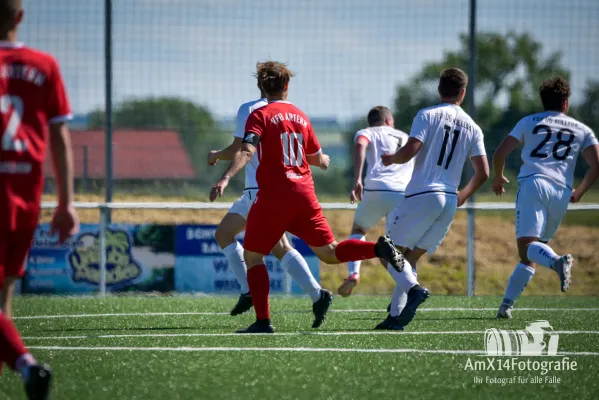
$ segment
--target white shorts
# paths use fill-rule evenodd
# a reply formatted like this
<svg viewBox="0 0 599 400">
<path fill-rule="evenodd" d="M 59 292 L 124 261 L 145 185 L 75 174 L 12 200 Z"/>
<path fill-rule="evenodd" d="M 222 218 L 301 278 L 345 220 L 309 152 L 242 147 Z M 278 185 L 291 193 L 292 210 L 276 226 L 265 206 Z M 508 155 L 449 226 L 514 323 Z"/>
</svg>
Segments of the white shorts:
<svg viewBox="0 0 599 400">
<path fill-rule="evenodd" d="M 457 208 L 457 195 L 440 192 L 432 192 L 406 198 L 396 210 L 390 215 L 391 227 L 388 233 L 395 244 L 409 249 L 420 248 L 432 254 L 440 245 L 447 233 L 453 221 Z"/>
<path fill-rule="evenodd" d="M 250 209 L 252 205 L 256 198 L 256 195 L 258 191 L 257 189 L 245 189 L 241 197 L 236 200 L 231 207 L 228 212 L 230 214 L 238 214 L 242 216 L 246 221 Z"/>
<path fill-rule="evenodd" d="M 537 175 L 519 181 L 519 187 L 516 202 L 516 237 L 535 237 L 544 242 L 548 242 L 552 239 L 561 223 L 566 213 L 572 190 L 556 183 L 547 178 Z"/>
<path fill-rule="evenodd" d="M 383 217 L 387 217 L 398 205 L 404 198 L 404 193 L 402 192 L 385 191 L 373 190 L 374 191 L 364 190 L 362 200 L 357 207 L 354 219 L 354 223 L 367 230 L 376 225 Z M 389 218 L 387 218 L 387 230 L 389 227 Z"/>
</svg>

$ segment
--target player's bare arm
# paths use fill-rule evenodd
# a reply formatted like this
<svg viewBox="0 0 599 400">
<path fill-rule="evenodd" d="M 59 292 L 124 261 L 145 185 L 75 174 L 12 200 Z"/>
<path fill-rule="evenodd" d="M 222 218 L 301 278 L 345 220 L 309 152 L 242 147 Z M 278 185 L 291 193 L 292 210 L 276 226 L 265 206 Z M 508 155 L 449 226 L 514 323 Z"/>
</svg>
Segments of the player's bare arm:
<svg viewBox="0 0 599 400">
<path fill-rule="evenodd" d="M 462 190 L 458 191 L 458 207 L 462 206 L 466 201 L 469 198 L 486 182 L 490 175 L 489 168 L 488 160 L 486 155 L 481 155 L 472 157 L 471 160 L 474 170 L 474 175 L 467 184 Z"/>
<path fill-rule="evenodd" d="M 354 151 L 354 184 L 352 190 L 350 194 L 350 203 L 354 204 L 356 200 L 362 200 L 363 189 L 363 185 L 362 178 L 364 165 L 366 157 L 366 152 L 369 144 L 369 140 L 361 135 L 357 140 L 355 144 Z"/>
<path fill-rule="evenodd" d="M 58 233 L 59 241 L 63 242 L 76 233 L 79 229 L 79 220 L 73 205 L 74 190 L 73 167 L 73 156 L 69 130 L 66 122 L 55 123 L 50 125 L 50 142 L 53 166 L 57 185 L 58 197 L 58 205 L 51 223 L 52 232 Z"/>
<path fill-rule="evenodd" d="M 309 155 L 306 156 L 306 157 L 308 164 L 312 166 L 316 166 L 325 171 L 327 170 L 330 163 L 330 156 L 326 154 L 322 153 L 322 151 L 319 152 L 315 154 Z"/>
<path fill-rule="evenodd" d="M 243 139 L 238 137 L 235 137 L 232 143 L 227 147 L 221 150 L 211 150 L 208 155 L 208 164 L 213 167 L 219 160 L 228 161 L 232 160 L 236 152 L 240 149 Z"/>
<path fill-rule="evenodd" d="M 510 182 L 504 175 L 505 162 L 507 158 L 516 147 L 520 144 L 519 140 L 512 136 L 507 136 L 496 150 L 493 156 L 494 182 L 493 180 L 492 189 L 495 194 L 499 196 L 503 195 L 505 192 L 504 185 Z"/>
<path fill-rule="evenodd" d="M 210 201 L 213 202 L 217 197 L 221 197 L 231 178 L 234 176 L 249 163 L 256 149 L 255 145 L 244 141 L 236 153 L 235 153 L 231 162 L 221 178 L 212 188 L 210 194 Z"/>
<path fill-rule="evenodd" d="M 589 168 L 580 184 L 576 187 L 571 196 L 570 202 L 577 203 L 582 197 L 591 187 L 596 182 L 599 177 L 599 145 L 594 145 L 586 148 L 582 154 Z"/>
<path fill-rule="evenodd" d="M 422 146 L 422 142 L 417 139 L 410 137 L 405 145 L 399 151 L 394 154 L 385 154 L 381 156 L 383 165 L 388 166 L 394 164 L 404 164 L 410 161 L 417 155 L 420 150 Z"/>
</svg>

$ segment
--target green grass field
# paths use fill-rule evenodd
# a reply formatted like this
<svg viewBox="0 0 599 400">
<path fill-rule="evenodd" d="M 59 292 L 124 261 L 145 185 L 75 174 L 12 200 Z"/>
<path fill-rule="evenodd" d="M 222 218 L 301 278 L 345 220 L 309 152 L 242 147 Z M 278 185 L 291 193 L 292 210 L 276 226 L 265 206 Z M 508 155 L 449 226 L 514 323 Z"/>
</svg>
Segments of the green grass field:
<svg viewBox="0 0 599 400">
<path fill-rule="evenodd" d="M 599 399 L 599 298 L 568 296 L 522 298 L 511 321 L 495 320 L 495 311 L 500 301 L 496 296 L 475 298 L 434 296 L 424 304 L 412 324 L 402 333 L 373 332 L 372 328 L 384 318 L 388 297 L 355 296 L 348 299 L 336 298 L 326 323 L 318 330 L 311 329 L 311 306 L 306 298 L 276 298 L 271 302 L 276 335 L 233 335 L 233 331 L 252 322 L 253 312 L 236 318 L 226 315 L 236 300 L 230 297 L 143 297 L 96 298 L 20 297 L 16 304 L 16 323 L 35 357 L 52 365 L 55 376 L 53 398 L 62 400 L 111 399 L 175 400 L 180 399 L 360 399 L 382 398 L 479 399 L 503 398 L 550 399 Z M 548 320 L 559 334 L 559 357 L 518 357 L 519 361 L 557 361 L 566 356 L 577 363 L 575 371 L 551 371 L 544 375 L 539 371 L 474 371 L 466 368 L 468 361 L 484 361 L 484 333 L 487 328 L 524 329 L 526 323 L 540 319 Z M 0 398 L 6 400 L 24 399 L 20 381 L 14 374 L 6 370 L 0 378 Z M 514 382 L 505 384 L 488 382 L 496 378 L 513 378 Z M 531 383 L 537 378 L 543 383 Z"/>
</svg>

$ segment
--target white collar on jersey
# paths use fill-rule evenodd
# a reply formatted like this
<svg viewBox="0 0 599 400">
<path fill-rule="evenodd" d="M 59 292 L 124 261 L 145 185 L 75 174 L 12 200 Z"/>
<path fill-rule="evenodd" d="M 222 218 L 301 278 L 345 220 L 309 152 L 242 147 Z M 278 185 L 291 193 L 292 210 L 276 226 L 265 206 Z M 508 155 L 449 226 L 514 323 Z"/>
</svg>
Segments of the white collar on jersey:
<svg viewBox="0 0 599 400">
<path fill-rule="evenodd" d="M 2 41 L 1 41 L 0 42 L 0 48 L 20 48 L 24 47 L 24 44 L 21 42 Z"/>
<path fill-rule="evenodd" d="M 269 103 L 279 103 L 288 104 L 292 104 L 292 103 L 286 100 L 276 100 L 272 101 L 269 101 Z"/>
</svg>

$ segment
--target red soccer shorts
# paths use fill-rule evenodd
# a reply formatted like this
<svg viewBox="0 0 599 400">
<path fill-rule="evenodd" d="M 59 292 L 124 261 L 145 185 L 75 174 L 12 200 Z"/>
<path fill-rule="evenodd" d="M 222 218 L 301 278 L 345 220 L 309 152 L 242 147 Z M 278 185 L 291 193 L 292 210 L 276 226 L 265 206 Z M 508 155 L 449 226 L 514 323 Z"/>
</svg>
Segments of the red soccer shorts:
<svg viewBox="0 0 599 400">
<path fill-rule="evenodd" d="M 23 277 L 25 270 L 25 263 L 35 232 L 35 227 L 32 228 L 22 229 L 11 232 L 7 230 L 0 230 L 0 284 L 3 284 L 4 277 Z"/>
<path fill-rule="evenodd" d="M 319 204 L 315 197 L 299 193 L 289 194 L 284 198 L 277 194 L 267 194 L 259 192 L 248 214 L 244 244 L 244 248 L 250 251 L 266 255 L 270 254 L 271 250 L 280 239 L 285 232 L 290 232 L 301 239 L 312 247 L 322 247 L 334 242 L 335 238 L 331 230 Z"/>
</svg>

